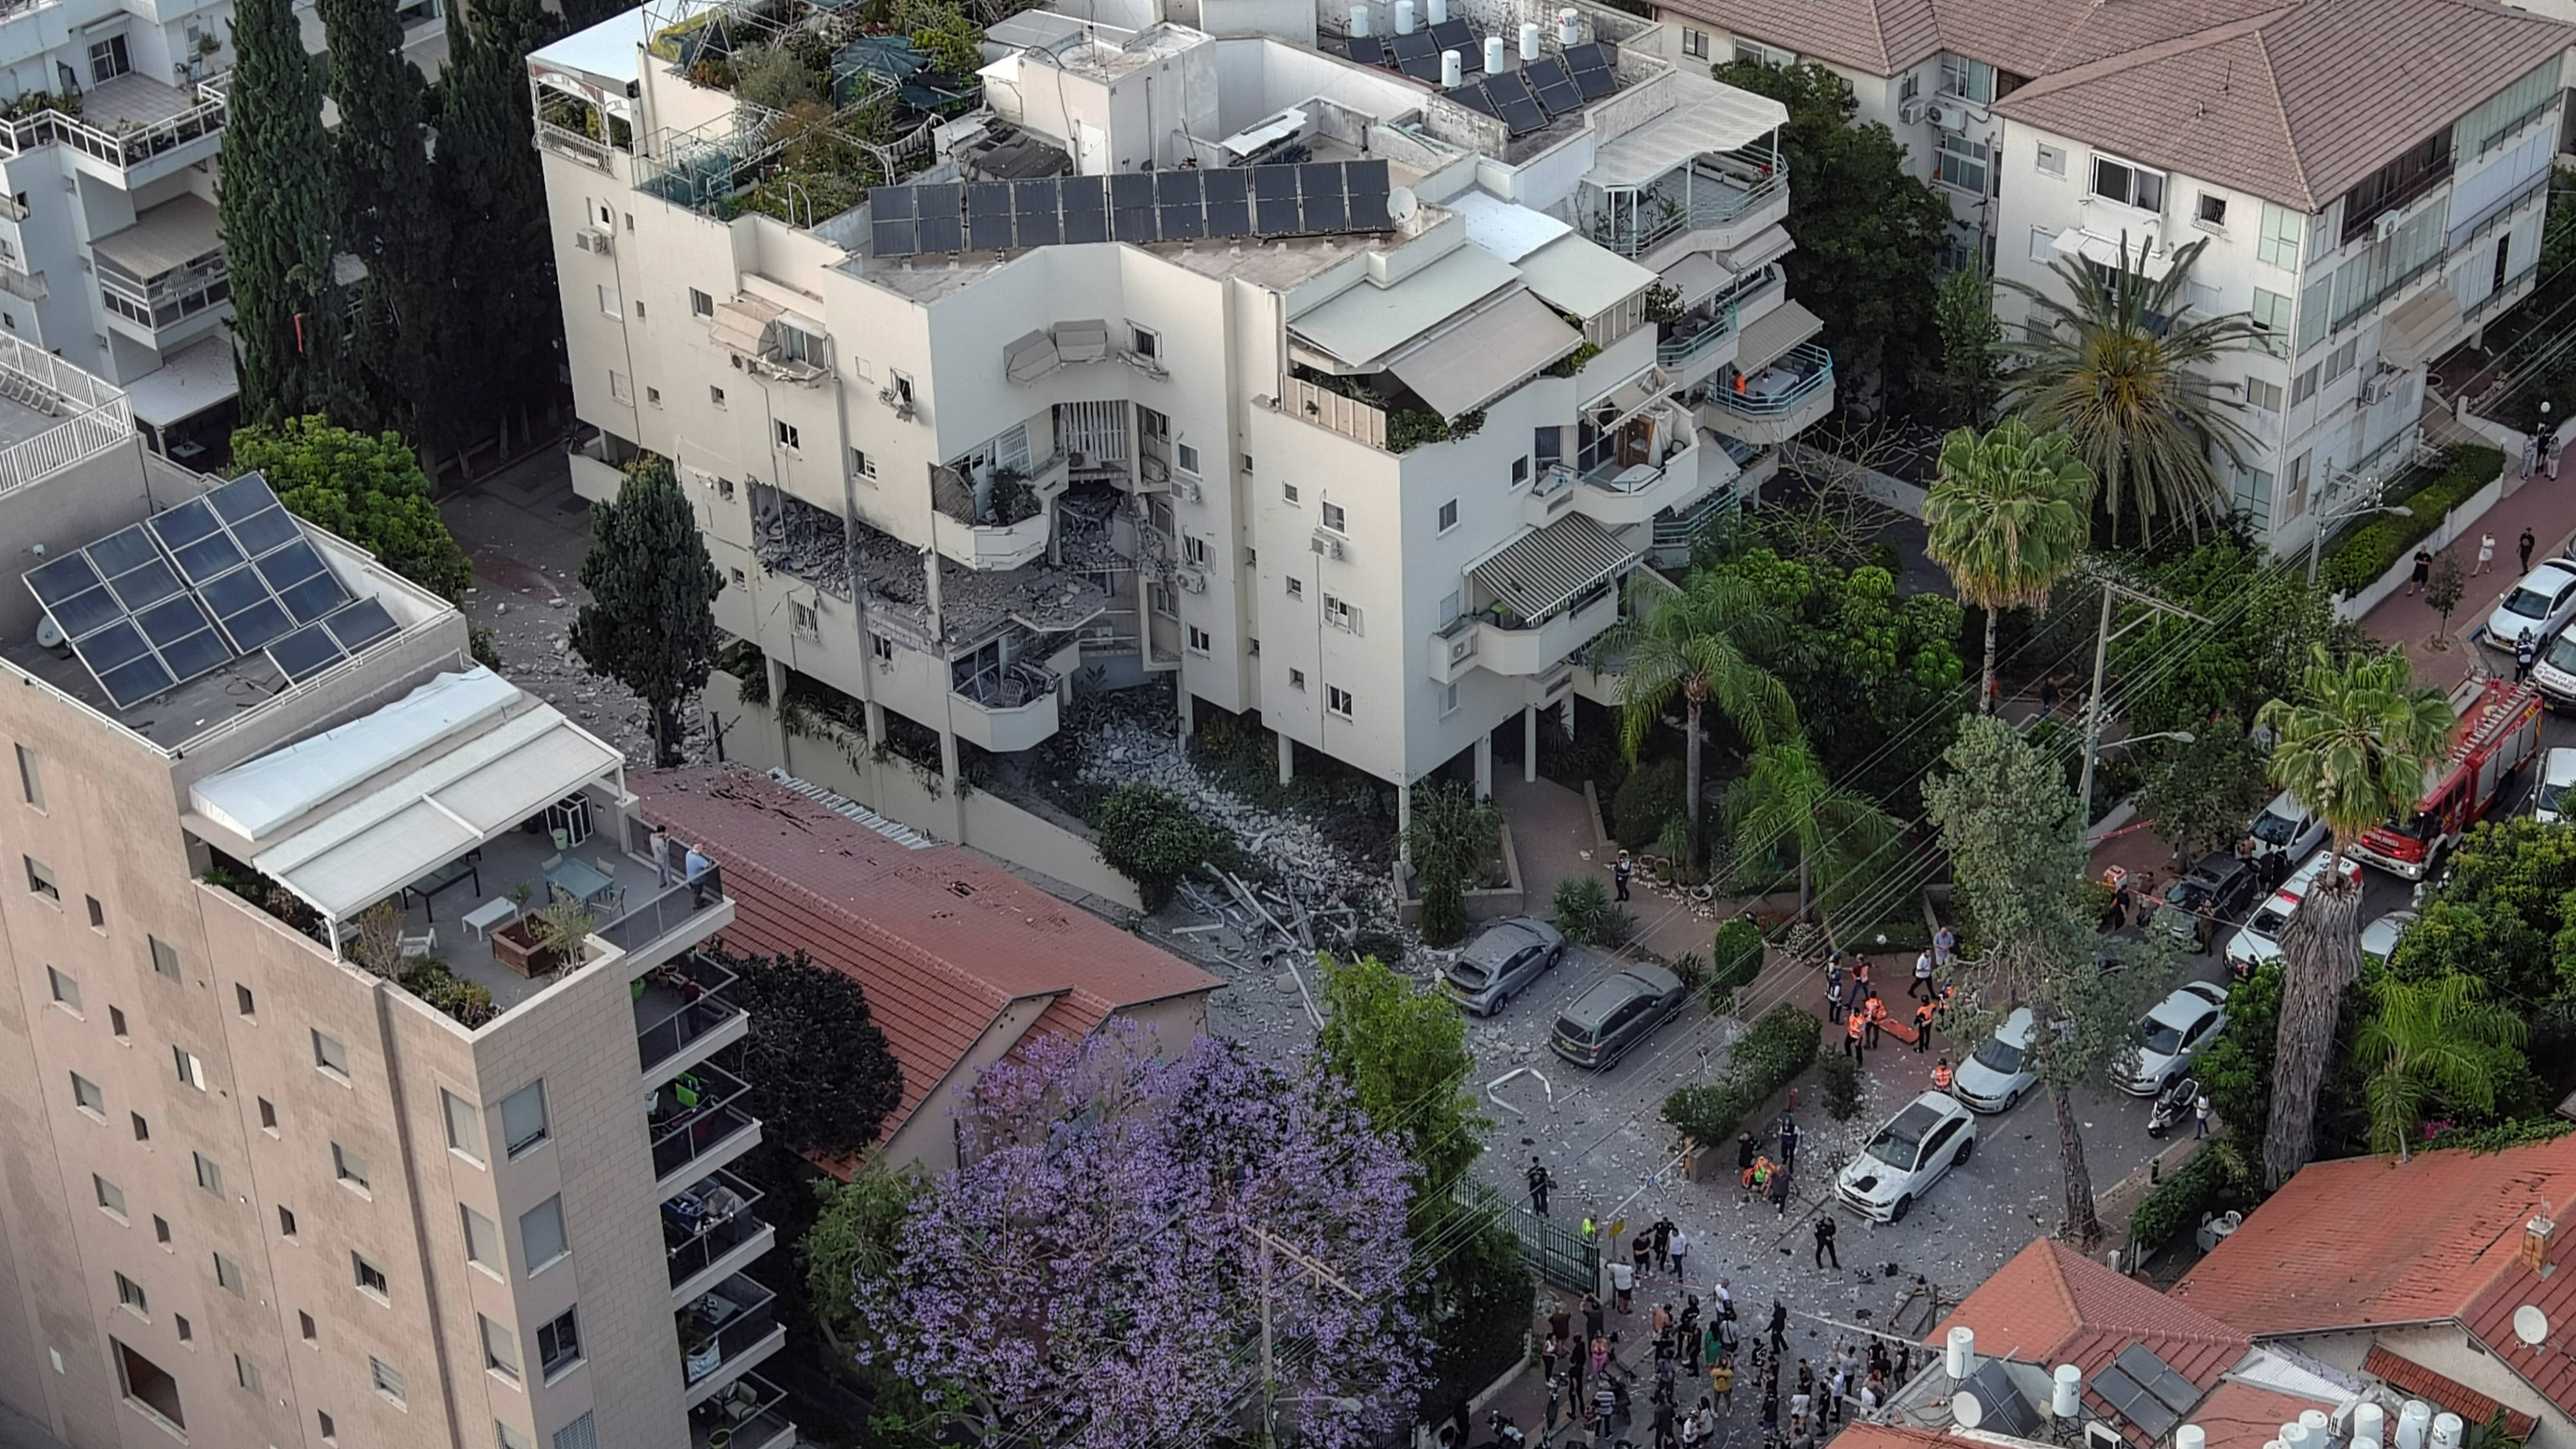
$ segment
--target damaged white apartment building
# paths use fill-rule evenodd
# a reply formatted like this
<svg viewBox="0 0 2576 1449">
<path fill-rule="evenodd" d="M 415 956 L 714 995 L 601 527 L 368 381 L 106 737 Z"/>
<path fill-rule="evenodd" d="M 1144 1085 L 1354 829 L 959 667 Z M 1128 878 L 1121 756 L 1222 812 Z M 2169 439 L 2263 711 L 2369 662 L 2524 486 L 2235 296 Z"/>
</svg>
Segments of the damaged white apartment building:
<svg viewBox="0 0 2576 1449">
<path fill-rule="evenodd" d="M 1037 833 L 957 785 L 962 751 L 1022 752 L 1055 733 L 1076 676 L 1112 689 L 1175 673 L 1180 707 L 1258 713 L 1289 773 L 1297 744 L 1402 786 L 1468 754 L 1489 787 L 1495 731 L 1573 726 L 1572 692 L 1603 687 L 1577 657 L 1622 615 L 1626 580 L 1759 491 L 1784 443 L 1833 407 L 1833 368 L 1812 315 L 1783 291 L 1789 177 L 1777 151 L 1783 108 L 1671 62 L 1657 24 L 1607 9 L 1521 0 L 1164 0 L 1021 12 L 989 32 L 979 90 L 886 143 L 849 133 L 874 95 L 860 39 L 807 0 L 634 12 L 558 41 L 530 58 L 578 411 L 593 434 L 574 458 L 576 488 L 606 499 L 639 451 L 672 458 L 726 582 L 717 619 L 768 663 L 754 695 L 777 701 L 801 679 L 839 692 L 876 746 L 902 718 L 938 736 L 938 771 L 869 771 L 865 751 L 842 749 L 880 812 L 1023 862 Z M 723 56 L 782 41 L 835 48 L 835 116 L 783 118 L 729 92 Z M 727 740 L 737 759 L 795 748 L 771 711 Z M 834 208 L 833 155 L 864 158 L 864 202 Z"/>
</svg>

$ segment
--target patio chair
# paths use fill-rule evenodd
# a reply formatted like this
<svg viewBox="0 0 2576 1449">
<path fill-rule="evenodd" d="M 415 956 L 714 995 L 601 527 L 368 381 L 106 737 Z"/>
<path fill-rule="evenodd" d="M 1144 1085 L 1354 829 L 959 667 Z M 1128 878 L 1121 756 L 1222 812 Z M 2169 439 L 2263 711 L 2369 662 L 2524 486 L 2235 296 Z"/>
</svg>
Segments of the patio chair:
<svg viewBox="0 0 2576 1449">
<path fill-rule="evenodd" d="M 404 957 L 433 955 L 437 948 L 437 934 L 434 925 L 417 934 L 397 933 L 397 953 Z"/>
</svg>

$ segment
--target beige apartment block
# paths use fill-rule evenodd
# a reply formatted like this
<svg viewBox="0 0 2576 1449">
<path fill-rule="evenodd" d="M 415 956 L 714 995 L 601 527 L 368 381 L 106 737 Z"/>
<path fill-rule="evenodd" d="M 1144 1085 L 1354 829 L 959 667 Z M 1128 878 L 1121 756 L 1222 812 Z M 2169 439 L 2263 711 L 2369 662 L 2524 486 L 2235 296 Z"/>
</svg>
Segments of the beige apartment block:
<svg viewBox="0 0 2576 1449">
<path fill-rule="evenodd" d="M 64 402 L 115 391 L 50 359 L 0 351 L 0 525 L 17 579 L 0 589 L 0 965 L 0 1098 L 15 1107 L 0 1130 L 0 1397 L 78 1449 L 169 1444 L 507 1449 L 789 1444 L 794 1433 L 752 1368 L 781 1341 L 766 1291 L 739 1273 L 773 1238 L 723 1167 L 760 1138 L 720 1057 L 747 1028 L 691 949 L 732 917 L 716 869 L 668 886 L 641 855 L 618 752 L 471 660 L 463 617 L 347 543 L 270 510 L 264 483 L 194 476 L 148 451 L 122 413 Z M 355 964 L 387 900 L 397 946 L 491 992 L 490 1019 L 470 1020 Z M 520 886 L 589 901 L 588 934 L 560 958 L 526 962 L 503 936 Z"/>
</svg>

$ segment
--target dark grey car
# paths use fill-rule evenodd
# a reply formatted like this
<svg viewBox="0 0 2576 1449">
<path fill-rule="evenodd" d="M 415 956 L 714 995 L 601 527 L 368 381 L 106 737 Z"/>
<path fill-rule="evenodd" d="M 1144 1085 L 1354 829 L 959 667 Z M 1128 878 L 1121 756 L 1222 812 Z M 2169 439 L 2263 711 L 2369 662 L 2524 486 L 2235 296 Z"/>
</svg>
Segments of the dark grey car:
<svg viewBox="0 0 2576 1449">
<path fill-rule="evenodd" d="M 1476 936 L 1444 975 L 1449 994 L 1466 1009 L 1480 1016 L 1494 1015 L 1511 998 L 1540 977 L 1562 957 L 1566 939 L 1554 926 L 1525 916 L 1497 919 Z"/>
<path fill-rule="evenodd" d="M 2191 943 L 2195 952 L 2206 952 L 2225 919 L 2243 908 L 2253 896 L 2257 881 L 2248 863 L 2225 851 L 2208 854 L 2166 892 L 2157 919 L 2173 936 Z"/>
<path fill-rule="evenodd" d="M 1550 1047 L 1561 1057 L 1579 1066 L 1606 1070 L 1680 1008 L 1687 993 L 1679 978 L 1660 967 L 1639 963 L 1593 985 L 1562 1013 L 1551 1035 Z"/>
</svg>

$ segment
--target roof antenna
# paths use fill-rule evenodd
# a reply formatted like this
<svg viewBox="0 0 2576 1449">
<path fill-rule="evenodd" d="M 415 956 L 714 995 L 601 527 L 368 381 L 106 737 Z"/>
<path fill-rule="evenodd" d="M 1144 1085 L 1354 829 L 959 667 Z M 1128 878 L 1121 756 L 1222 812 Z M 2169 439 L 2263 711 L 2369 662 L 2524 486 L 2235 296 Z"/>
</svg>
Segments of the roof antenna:
<svg viewBox="0 0 2576 1449">
<path fill-rule="evenodd" d="M 2222 95 L 2229 94 L 2232 83 L 2232 73 L 2233 63 L 2232 58 L 2227 61 L 2223 70 L 2221 91 Z"/>
</svg>

